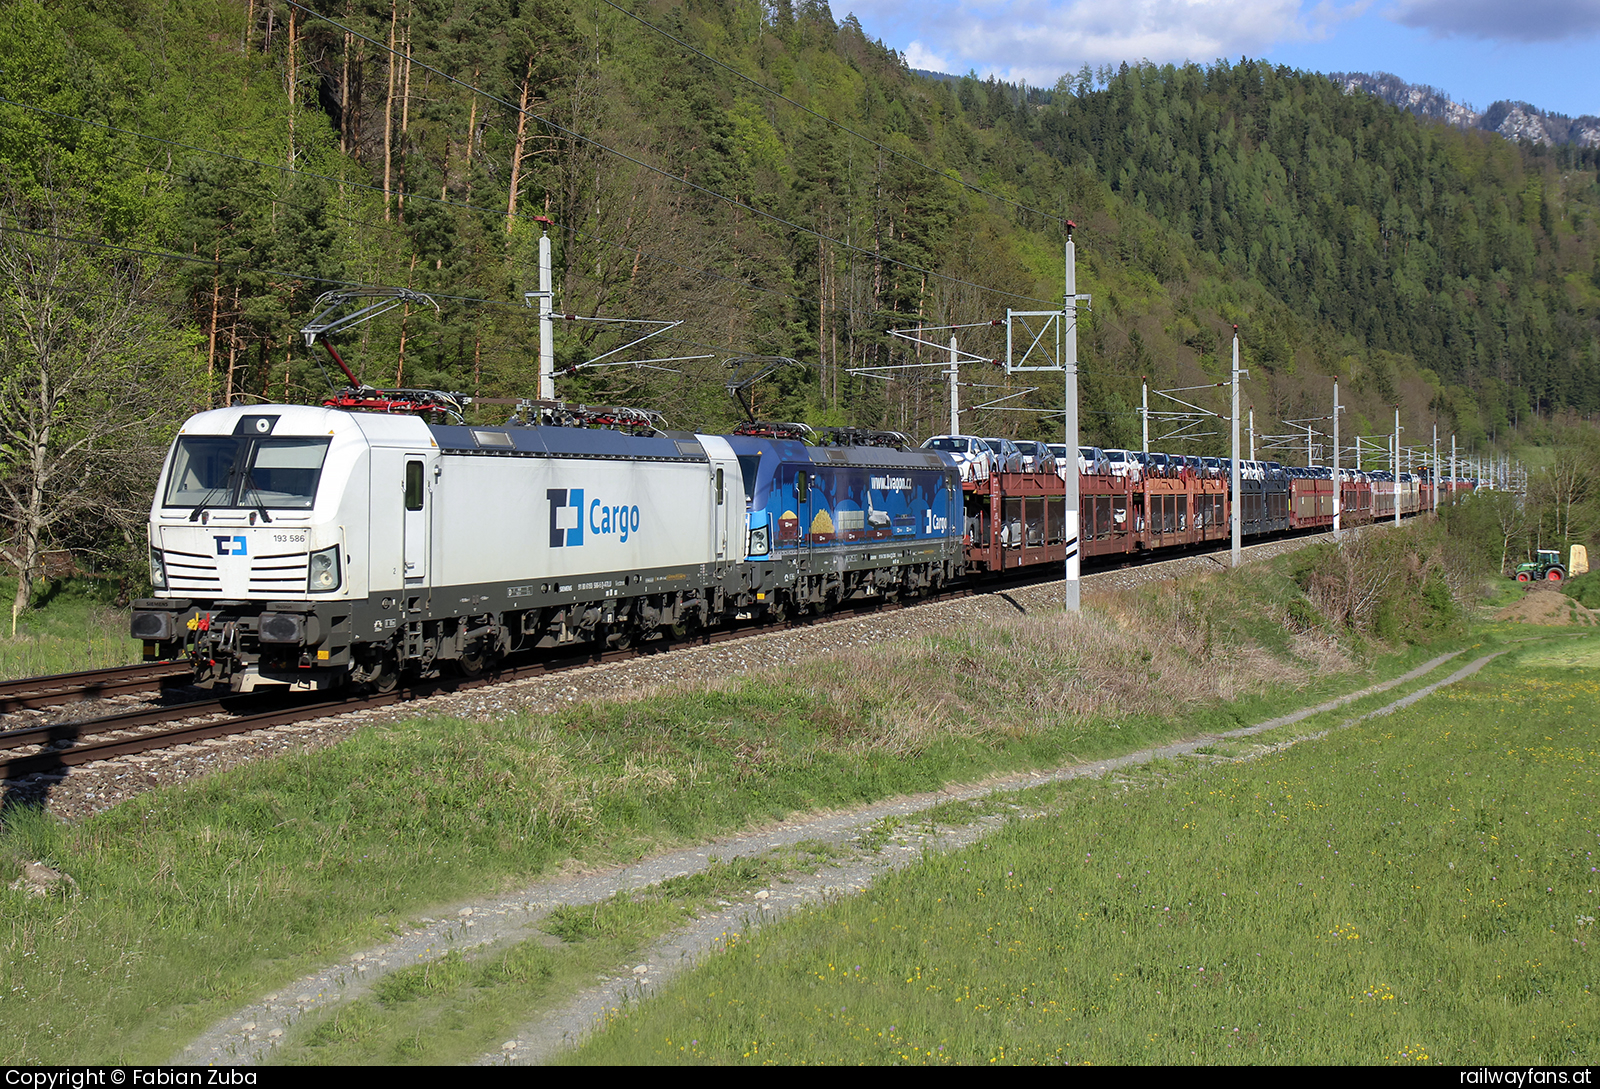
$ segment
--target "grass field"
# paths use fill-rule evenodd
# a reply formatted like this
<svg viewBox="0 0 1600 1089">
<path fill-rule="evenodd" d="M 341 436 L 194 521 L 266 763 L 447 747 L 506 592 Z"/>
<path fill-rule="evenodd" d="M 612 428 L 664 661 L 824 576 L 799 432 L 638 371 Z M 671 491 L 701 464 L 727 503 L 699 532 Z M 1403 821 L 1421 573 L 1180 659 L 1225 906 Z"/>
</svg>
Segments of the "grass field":
<svg viewBox="0 0 1600 1089">
<path fill-rule="evenodd" d="M 1079 620 L 1039 617 L 866 648 L 797 665 L 784 677 L 705 682 L 627 702 L 592 703 L 559 715 L 475 721 L 425 719 L 367 729 L 328 751 L 262 762 L 146 795 L 73 827 L 12 809 L 0 834 L 0 885 L 9 882 L 25 859 L 45 860 L 75 877 L 81 898 L 32 900 L 0 888 L 0 1062 L 164 1061 L 215 1018 L 345 951 L 370 947 L 433 906 L 517 886 L 572 860 L 594 865 L 620 861 L 809 809 L 849 805 L 1004 771 L 1121 752 L 1202 729 L 1225 729 L 1360 683 L 1349 671 L 1358 659 L 1332 640 L 1288 633 L 1273 620 L 1285 579 L 1254 571 L 1204 589 L 1162 590 L 1112 600 Z M 1374 664 L 1396 674 L 1423 651 Z M 1344 669 L 1311 679 L 1311 660 Z"/>
<path fill-rule="evenodd" d="M 574 1061 L 605 1063 L 1327 1063 L 1566 1064 L 1594 1062 L 1600 1046 L 1600 998 L 1595 994 L 1600 837 L 1600 637 L 1537 644 L 1408 709 L 1245 764 L 1155 767 L 1119 781 L 1081 782 L 1027 799 L 1047 816 L 1018 822 L 973 849 L 933 859 L 884 881 L 869 893 L 758 933 L 608 1027 Z"/>
<path fill-rule="evenodd" d="M 563 865 L 618 862 L 808 809 L 843 806 L 999 772 L 1126 752 L 1170 738 L 1232 728 L 1399 672 L 1439 650 L 1415 648 L 1383 656 L 1291 616 L 1294 588 L 1284 575 L 1263 565 L 1209 580 L 1103 599 L 1080 620 L 1035 616 L 802 662 L 781 677 L 691 684 L 630 702 L 588 704 L 559 715 L 472 721 L 434 718 L 366 729 L 332 750 L 263 762 L 148 795 L 70 828 L 25 811 L 8 811 L 0 842 L 0 1063 L 167 1060 L 211 1021 L 348 951 L 372 947 L 439 905 L 515 887 Z M 283 1054 L 293 1061 L 444 1062 L 468 1055 L 496 1030 L 673 925 L 710 893 L 696 885 L 663 890 L 653 902 L 611 904 L 558 933 L 565 945 L 504 951 L 500 963 L 456 960 L 398 976 L 370 1001 L 341 1009 Z M 24 859 L 42 859 L 74 876 L 83 895 L 35 900 L 4 889 Z"/>
<path fill-rule="evenodd" d="M 118 587 L 110 581 L 90 578 L 58 580 L 48 583 L 35 594 L 35 607 L 20 616 L 16 638 L 10 635 L 10 604 L 15 594 L 15 579 L 0 579 L 0 602 L 6 603 L 0 619 L 0 680 L 90 670 L 139 662 L 143 645 L 128 636 L 128 612 L 113 605 Z"/>
</svg>

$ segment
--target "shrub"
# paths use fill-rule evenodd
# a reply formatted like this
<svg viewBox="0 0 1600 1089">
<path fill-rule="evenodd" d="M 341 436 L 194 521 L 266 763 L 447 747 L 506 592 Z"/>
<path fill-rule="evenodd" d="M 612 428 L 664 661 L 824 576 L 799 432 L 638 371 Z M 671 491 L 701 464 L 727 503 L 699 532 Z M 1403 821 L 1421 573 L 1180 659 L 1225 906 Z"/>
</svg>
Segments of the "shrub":
<svg viewBox="0 0 1600 1089">
<path fill-rule="evenodd" d="M 1580 604 L 1590 609 L 1600 609 L 1600 571 L 1592 571 L 1583 575 L 1566 580 L 1562 585 L 1562 590 L 1576 600 Z"/>
<path fill-rule="evenodd" d="M 1314 606 L 1336 624 L 1386 640 L 1421 641 L 1449 630 L 1461 617 L 1458 601 L 1484 560 L 1478 548 L 1453 548 L 1447 528 L 1432 522 L 1393 530 L 1377 528 L 1348 536 L 1340 543 L 1305 549 L 1292 574 Z"/>
</svg>

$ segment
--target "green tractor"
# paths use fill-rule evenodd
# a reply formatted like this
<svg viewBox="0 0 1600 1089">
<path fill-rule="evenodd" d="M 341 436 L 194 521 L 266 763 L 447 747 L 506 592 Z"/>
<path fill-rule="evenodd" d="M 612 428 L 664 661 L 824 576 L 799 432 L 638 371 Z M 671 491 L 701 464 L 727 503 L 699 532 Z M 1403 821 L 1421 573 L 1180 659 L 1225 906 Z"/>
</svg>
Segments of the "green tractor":
<svg viewBox="0 0 1600 1089">
<path fill-rule="evenodd" d="M 1560 582 L 1565 579 L 1567 571 L 1560 561 L 1560 553 L 1556 550 L 1537 550 L 1535 561 L 1527 562 L 1518 565 L 1515 572 L 1516 581 L 1524 583 L 1538 581 Z"/>
</svg>

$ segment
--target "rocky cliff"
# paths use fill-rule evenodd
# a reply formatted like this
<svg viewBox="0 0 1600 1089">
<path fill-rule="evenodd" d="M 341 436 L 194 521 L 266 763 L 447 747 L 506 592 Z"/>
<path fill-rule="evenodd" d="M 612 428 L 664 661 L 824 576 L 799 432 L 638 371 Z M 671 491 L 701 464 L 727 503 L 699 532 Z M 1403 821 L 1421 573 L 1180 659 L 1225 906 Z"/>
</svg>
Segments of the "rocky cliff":
<svg viewBox="0 0 1600 1089">
<path fill-rule="evenodd" d="M 1572 144 L 1584 147 L 1600 147 L 1600 118 L 1590 115 L 1574 118 L 1541 110 L 1525 102 L 1497 101 L 1481 113 L 1451 99 L 1442 91 L 1434 87 L 1408 83 L 1391 73 L 1330 73 L 1329 77 L 1342 85 L 1347 92 L 1361 90 L 1374 95 L 1414 114 L 1466 129 L 1473 128 L 1491 131 L 1513 141 L 1525 140 L 1552 145 Z"/>
</svg>

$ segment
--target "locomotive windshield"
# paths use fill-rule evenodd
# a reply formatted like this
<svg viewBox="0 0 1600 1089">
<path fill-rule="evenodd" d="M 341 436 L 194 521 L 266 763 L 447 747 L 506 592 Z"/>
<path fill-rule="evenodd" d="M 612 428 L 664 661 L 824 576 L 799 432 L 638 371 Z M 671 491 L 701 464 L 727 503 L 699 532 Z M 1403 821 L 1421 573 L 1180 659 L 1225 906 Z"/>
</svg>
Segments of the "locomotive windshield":
<svg viewBox="0 0 1600 1089">
<path fill-rule="evenodd" d="M 753 505 L 758 473 L 760 469 L 760 454 L 750 455 L 737 455 L 744 484 L 744 489 L 748 508 Z"/>
<path fill-rule="evenodd" d="M 164 504 L 168 507 L 232 507 L 306 509 L 312 506 L 330 439 L 326 438 L 219 436 L 181 436 L 176 446 Z"/>
</svg>

